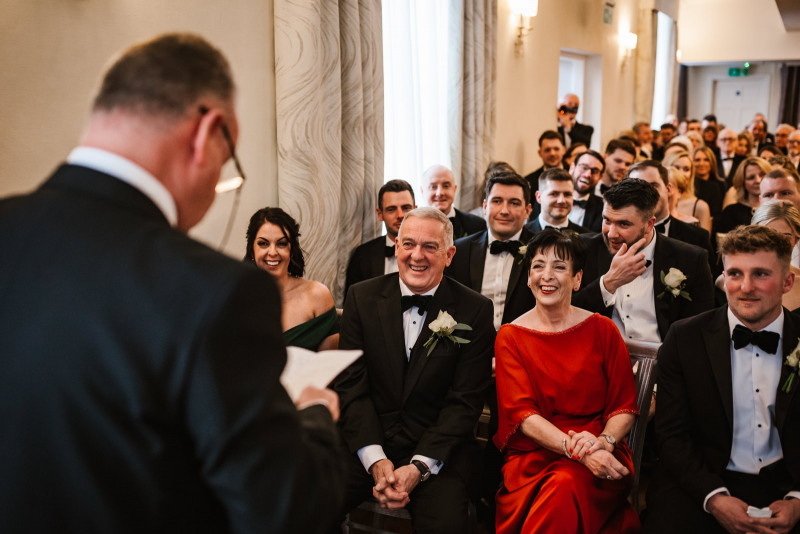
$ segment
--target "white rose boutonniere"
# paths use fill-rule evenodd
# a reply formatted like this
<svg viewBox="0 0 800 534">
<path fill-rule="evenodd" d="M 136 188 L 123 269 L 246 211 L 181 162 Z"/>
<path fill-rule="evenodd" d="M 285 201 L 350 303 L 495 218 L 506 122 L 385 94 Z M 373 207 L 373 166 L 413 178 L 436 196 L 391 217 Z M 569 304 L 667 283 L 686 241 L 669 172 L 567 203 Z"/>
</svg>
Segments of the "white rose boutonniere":
<svg viewBox="0 0 800 534">
<path fill-rule="evenodd" d="M 457 323 L 453 317 L 445 311 L 440 310 L 436 319 L 431 322 L 428 327 L 434 332 L 422 347 L 428 348 L 427 355 L 428 357 L 434 349 L 439 339 L 444 339 L 457 345 L 469 343 L 469 340 L 453 335 L 453 332 L 457 330 L 472 330 L 471 326 L 461 323 Z"/>
<path fill-rule="evenodd" d="M 782 386 L 781 390 L 786 393 L 790 392 L 795 378 L 800 372 L 800 340 L 798 340 L 798 344 L 787 356 L 783 364 L 790 368 L 790 373 Z"/>
<path fill-rule="evenodd" d="M 660 276 L 661 282 L 665 285 L 665 290 L 660 293 L 657 298 L 662 299 L 666 296 L 673 298 L 682 297 L 690 301 L 692 300 L 688 292 L 684 290 L 687 276 L 678 269 L 673 267 L 669 269 L 668 274 L 661 271 Z"/>
<path fill-rule="evenodd" d="M 521 245 L 518 249 L 518 254 L 521 258 L 517 262 L 521 264 L 524 260 L 525 256 L 527 252 L 527 245 Z"/>
</svg>

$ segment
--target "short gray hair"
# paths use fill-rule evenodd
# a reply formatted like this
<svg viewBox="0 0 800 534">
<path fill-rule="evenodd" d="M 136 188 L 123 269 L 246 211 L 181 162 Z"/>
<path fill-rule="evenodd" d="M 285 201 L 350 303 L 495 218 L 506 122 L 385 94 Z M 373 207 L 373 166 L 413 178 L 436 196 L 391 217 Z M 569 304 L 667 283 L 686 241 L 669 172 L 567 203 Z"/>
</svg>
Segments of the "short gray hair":
<svg viewBox="0 0 800 534">
<path fill-rule="evenodd" d="M 430 207 L 420 207 L 412 210 L 405 214 L 398 235 L 402 234 L 403 226 L 407 220 L 414 217 L 422 219 L 432 219 L 438 221 L 443 225 L 445 241 L 445 248 L 448 249 L 453 246 L 453 227 L 452 223 L 447 216 L 443 214 L 440 210 Z"/>
</svg>

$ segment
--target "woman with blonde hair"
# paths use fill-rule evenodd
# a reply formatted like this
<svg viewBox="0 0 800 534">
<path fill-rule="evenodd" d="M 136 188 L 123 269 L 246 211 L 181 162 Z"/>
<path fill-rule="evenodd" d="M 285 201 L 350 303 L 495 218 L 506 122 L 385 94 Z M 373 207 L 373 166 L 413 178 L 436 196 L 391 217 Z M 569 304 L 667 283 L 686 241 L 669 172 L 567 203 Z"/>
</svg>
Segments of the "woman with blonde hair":
<svg viewBox="0 0 800 534">
<path fill-rule="evenodd" d="M 794 248 L 800 238 L 800 211 L 789 201 L 771 201 L 759 206 L 755 211 L 750 224 L 769 227 L 786 236 Z M 782 295 L 782 305 L 791 311 L 796 311 L 800 306 L 800 283 L 796 283 L 800 275 L 800 269 L 794 266 L 790 266 L 791 271 L 795 274 L 795 283 L 790 291 Z"/>
<path fill-rule="evenodd" d="M 695 193 L 698 198 L 705 200 L 709 207 L 712 219 L 720 214 L 722 210 L 722 203 L 726 190 L 725 182 L 718 177 L 717 170 L 717 161 L 714 153 L 709 147 L 701 146 L 694 150 L 692 155 L 694 166 L 694 181 Z"/>
<path fill-rule="evenodd" d="M 697 221 L 701 227 L 711 233 L 711 220 L 710 209 L 707 203 L 695 196 L 694 179 L 694 162 L 687 151 L 671 152 L 665 157 L 663 163 L 665 167 L 679 171 L 681 177 L 675 176 L 675 184 L 681 193 L 675 209 L 684 217 L 673 216 L 688 223 L 687 218 Z"/>
<path fill-rule="evenodd" d="M 760 183 L 763 178 L 771 169 L 770 165 L 760 157 L 747 157 L 737 168 L 732 181 L 732 186 L 726 195 L 726 203 L 733 198 L 735 202 L 730 202 L 723 210 L 719 217 L 714 222 L 714 233 L 726 233 L 741 225 L 750 224 L 754 209 L 759 207 Z"/>
</svg>

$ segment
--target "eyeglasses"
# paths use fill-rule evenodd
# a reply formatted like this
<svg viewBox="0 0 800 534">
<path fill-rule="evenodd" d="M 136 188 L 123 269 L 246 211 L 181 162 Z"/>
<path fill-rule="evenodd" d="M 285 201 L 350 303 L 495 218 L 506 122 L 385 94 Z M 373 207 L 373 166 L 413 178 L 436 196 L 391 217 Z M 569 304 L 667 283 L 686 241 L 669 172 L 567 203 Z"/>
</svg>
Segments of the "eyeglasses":
<svg viewBox="0 0 800 534">
<path fill-rule="evenodd" d="M 791 139 L 786 143 L 791 144 L 800 144 L 800 140 L 795 139 Z"/>
<path fill-rule="evenodd" d="M 733 142 L 737 140 L 737 138 L 731 137 L 722 137 L 718 138 L 718 141 L 723 142 Z"/>
<path fill-rule="evenodd" d="M 246 177 L 235 151 L 235 146 L 229 129 L 224 121 L 221 124 L 221 131 L 228 147 L 231 158 L 239 175 L 223 180 L 216 185 L 215 192 L 218 194 L 235 190 L 236 192 L 227 224 L 219 249 L 220 251 L 224 250 L 230 236 L 235 216 L 238 211 L 241 193 L 241 189 L 246 179 Z M 209 112 L 208 108 L 204 106 L 200 106 L 199 110 L 202 116 Z"/>
<path fill-rule="evenodd" d="M 596 176 L 601 174 L 602 170 L 599 168 L 592 168 L 585 164 L 580 163 L 576 166 L 578 170 L 583 173 L 589 171 L 592 176 Z"/>
</svg>

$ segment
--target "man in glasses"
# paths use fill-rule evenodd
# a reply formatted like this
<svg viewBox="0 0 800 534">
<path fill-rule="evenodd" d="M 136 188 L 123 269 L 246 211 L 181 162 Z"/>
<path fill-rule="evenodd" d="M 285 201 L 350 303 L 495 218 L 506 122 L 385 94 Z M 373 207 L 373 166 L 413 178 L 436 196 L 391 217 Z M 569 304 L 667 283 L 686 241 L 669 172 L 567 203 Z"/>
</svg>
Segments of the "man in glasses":
<svg viewBox="0 0 800 534">
<path fill-rule="evenodd" d="M 576 118 L 579 109 L 580 103 L 579 97 L 574 94 L 565 94 L 560 103 L 557 110 L 558 132 L 564 140 L 567 147 L 577 142 L 584 143 L 588 148 L 591 144 L 591 139 L 593 132 L 593 127 L 579 123 Z"/>
<path fill-rule="evenodd" d="M 746 157 L 736 154 L 738 146 L 738 137 L 736 131 L 725 127 L 719 134 L 717 138 L 717 145 L 719 149 L 720 155 L 717 161 L 718 169 L 718 175 L 726 180 L 727 185 L 731 185 L 733 177 L 739 165 Z"/>
<path fill-rule="evenodd" d="M 336 518 L 343 481 L 334 423 L 339 399 L 331 390 L 306 388 L 294 405 L 279 381 L 286 359 L 282 336 L 279 293 L 270 275 L 212 250 L 185 235 L 203 217 L 213 201 L 222 166 L 231 158 L 238 135 L 234 84 L 227 59 L 207 41 L 191 34 L 166 34 L 132 47 L 119 56 L 103 77 L 81 144 L 39 189 L 30 194 L 0 200 L 0 243 L 8 253 L 0 256 L 0 405 L 0 532 L 319 532 Z"/>
<path fill-rule="evenodd" d="M 602 228 L 602 219 L 603 203 L 602 198 L 594 194 L 594 189 L 605 169 L 605 161 L 600 154 L 592 150 L 587 150 L 576 157 L 569 171 L 574 183 L 573 200 L 572 208 L 568 217 L 572 222 L 596 233 L 600 232 Z"/>
<path fill-rule="evenodd" d="M 788 156 L 792 162 L 796 167 L 800 166 L 800 130 L 796 130 L 790 134 L 787 144 Z"/>
</svg>

